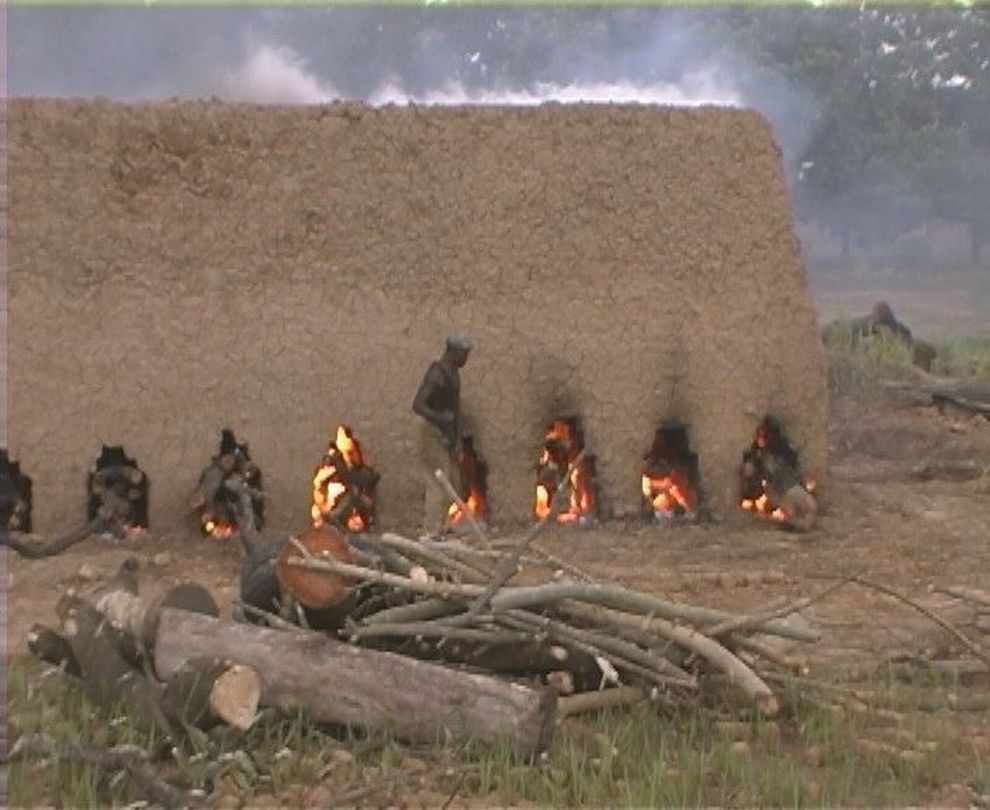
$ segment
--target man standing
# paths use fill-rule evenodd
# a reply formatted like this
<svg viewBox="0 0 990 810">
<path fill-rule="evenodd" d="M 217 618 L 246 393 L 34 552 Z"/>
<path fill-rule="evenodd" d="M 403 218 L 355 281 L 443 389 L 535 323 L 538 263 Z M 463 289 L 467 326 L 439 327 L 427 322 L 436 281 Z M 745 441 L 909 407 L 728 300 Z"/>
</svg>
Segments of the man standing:
<svg viewBox="0 0 990 810">
<path fill-rule="evenodd" d="M 425 420 L 422 426 L 420 452 L 426 478 L 426 488 L 422 526 L 423 532 L 431 536 L 441 532 L 446 523 L 450 500 L 433 476 L 436 469 L 442 470 L 455 489 L 460 491 L 462 487 L 459 459 L 461 450 L 460 369 L 466 364 L 472 344 L 468 337 L 452 336 L 447 339 L 445 352 L 439 360 L 432 363 L 425 374 L 413 403 L 413 411 Z"/>
</svg>

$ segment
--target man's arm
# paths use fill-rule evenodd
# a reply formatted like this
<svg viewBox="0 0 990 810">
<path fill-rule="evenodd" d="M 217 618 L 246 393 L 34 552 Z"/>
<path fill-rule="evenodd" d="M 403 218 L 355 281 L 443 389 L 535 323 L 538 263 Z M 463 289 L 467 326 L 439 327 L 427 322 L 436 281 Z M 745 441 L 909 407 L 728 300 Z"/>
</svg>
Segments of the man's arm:
<svg viewBox="0 0 990 810">
<path fill-rule="evenodd" d="M 428 401 L 432 394 L 443 385 L 445 381 L 441 370 L 435 362 L 428 370 L 415 397 L 412 408 L 415 413 L 438 427 L 446 434 L 452 433 L 455 427 L 456 417 L 452 412 L 435 410 L 429 406 Z"/>
</svg>

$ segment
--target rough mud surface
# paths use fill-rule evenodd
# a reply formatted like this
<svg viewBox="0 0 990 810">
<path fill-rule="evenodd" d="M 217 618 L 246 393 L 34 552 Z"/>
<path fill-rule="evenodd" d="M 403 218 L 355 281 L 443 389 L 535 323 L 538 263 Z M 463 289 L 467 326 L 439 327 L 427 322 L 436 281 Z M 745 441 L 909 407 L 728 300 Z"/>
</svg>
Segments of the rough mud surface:
<svg viewBox="0 0 990 810">
<path fill-rule="evenodd" d="M 182 528 L 187 497 L 225 424 L 248 443 L 266 478 L 272 526 L 292 530 L 308 512 L 310 476 L 338 422 L 349 423 L 382 474 L 380 519 L 397 528 L 417 521 L 425 483 L 416 458 L 417 420 L 410 407 L 419 379 L 449 330 L 466 330 L 477 342 L 463 386 L 470 426 L 489 465 L 492 508 L 502 521 L 528 518 L 535 463 L 546 426 L 556 417 L 578 415 L 597 463 L 605 509 L 620 515 L 638 508 L 639 466 L 661 420 L 678 418 L 688 423 L 710 505 L 726 513 L 734 501 L 737 466 L 759 420 L 769 411 L 782 420 L 810 475 L 821 481 L 825 460 L 824 360 L 801 265 L 779 154 L 769 123 L 751 111 L 580 105 L 510 108 L 254 107 L 201 102 L 155 104 L 14 100 L 9 106 L 9 362 L 11 451 L 35 482 L 39 531 L 65 530 L 78 519 L 86 470 L 103 443 L 122 444 L 151 477 L 151 524 L 164 532 Z"/>
</svg>

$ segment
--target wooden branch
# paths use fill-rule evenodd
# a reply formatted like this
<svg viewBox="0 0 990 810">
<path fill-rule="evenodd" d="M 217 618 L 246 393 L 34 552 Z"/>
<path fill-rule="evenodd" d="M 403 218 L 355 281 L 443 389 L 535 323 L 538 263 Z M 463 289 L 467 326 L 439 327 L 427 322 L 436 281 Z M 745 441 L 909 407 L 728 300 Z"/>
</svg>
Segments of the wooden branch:
<svg viewBox="0 0 990 810">
<path fill-rule="evenodd" d="M 362 625 L 375 625 L 381 623 L 400 623 L 416 621 L 426 621 L 462 613 L 465 609 L 463 605 L 449 599 L 441 598 L 433 598 L 385 609 L 363 618 Z"/>
<path fill-rule="evenodd" d="M 947 631 L 986 665 L 990 667 L 990 655 L 953 625 L 922 605 L 889 587 L 857 575 L 849 576 L 850 581 L 858 583 L 862 586 L 885 594 L 913 608 Z"/>
<path fill-rule="evenodd" d="M 549 689 L 536 690 L 488 676 L 454 670 L 399 655 L 365 649 L 308 633 L 300 634 L 219 620 L 182 611 L 164 610 L 155 643 L 155 663 L 158 673 L 169 677 L 189 659 L 208 654 L 251 666 L 264 674 L 262 703 L 291 711 L 304 710 L 314 721 L 340 723 L 370 729 L 386 729 L 405 739 L 431 743 L 449 736 L 489 741 L 504 739 L 519 753 L 531 757 L 546 747 L 552 735 L 557 696 Z"/>
<path fill-rule="evenodd" d="M 175 742 L 176 738 L 173 726 L 162 710 L 160 702 L 160 686 L 146 677 L 123 657 L 112 638 L 109 626 L 101 613 L 78 596 L 65 595 L 55 608 L 62 621 L 62 633 L 70 645 L 91 697 L 104 707 L 112 707 L 119 702 L 127 707 L 136 723 L 145 727 L 156 727 Z"/>
<path fill-rule="evenodd" d="M 811 605 L 826 598 L 850 582 L 850 579 L 844 579 L 826 588 L 820 593 L 814 596 L 800 599 L 792 603 L 782 600 L 751 615 L 745 615 L 725 620 L 712 627 L 705 627 L 705 634 L 711 637 L 716 638 L 745 630 L 757 629 L 762 625 L 771 620 L 788 616 L 806 609 Z"/>
<path fill-rule="evenodd" d="M 485 609 L 496 593 L 510 580 L 515 576 L 519 569 L 519 562 L 529 545 L 549 522 L 555 518 L 561 497 L 569 484 L 573 473 L 585 456 L 587 448 L 583 448 L 569 465 L 552 496 L 547 513 L 528 531 L 511 552 L 499 565 L 490 583 L 480 596 L 470 605 L 468 613 L 476 615 Z"/>
<path fill-rule="evenodd" d="M 687 626 L 676 625 L 664 619 L 654 617 L 645 619 L 631 614 L 622 614 L 610 611 L 610 618 L 660 634 L 683 647 L 695 653 L 726 674 L 732 683 L 742 690 L 753 702 L 761 714 L 768 717 L 775 716 L 780 708 L 773 693 L 766 684 L 751 668 L 716 641 Z M 569 604 L 560 608 L 564 612 L 592 622 L 596 617 L 598 609 L 581 604 Z"/>
<path fill-rule="evenodd" d="M 657 597 L 610 584 L 578 583 L 563 582 L 532 586 L 524 586 L 504 589 L 490 601 L 495 612 L 519 608 L 531 608 L 543 605 L 555 604 L 567 600 L 575 600 L 631 613 L 636 613 L 692 623 L 703 627 L 734 619 L 733 615 L 725 612 L 668 601 Z M 777 620 L 769 620 L 753 626 L 757 632 L 775 635 L 800 641 L 813 642 L 820 640 L 818 634 Z"/>
<path fill-rule="evenodd" d="M 64 743 L 43 735 L 36 734 L 19 737 L 10 752 L 11 760 L 26 757 L 53 757 L 59 760 L 83 762 L 111 771 L 126 770 L 142 795 L 152 803 L 167 809 L 198 806 L 200 802 L 193 796 L 177 789 L 163 780 L 149 763 L 146 752 L 135 746 L 120 746 L 109 748 L 83 744 Z"/>
<path fill-rule="evenodd" d="M 450 571 L 459 573 L 465 581 L 476 583 L 484 582 L 491 576 L 491 572 L 473 563 L 464 562 L 443 550 L 421 544 L 397 534 L 387 532 L 382 534 L 378 541 L 410 556 L 418 557 L 421 562 L 432 563 Z"/>
<path fill-rule="evenodd" d="M 28 647 L 33 654 L 41 660 L 53 665 L 64 671 L 68 675 L 78 678 L 82 678 L 82 671 L 69 643 L 66 638 L 50 628 L 39 624 L 35 624 L 30 628 L 27 638 Z"/>
<path fill-rule="evenodd" d="M 487 549 L 490 546 L 490 542 L 485 532 L 475 517 L 473 513 L 457 492 L 442 469 L 437 468 L 434 472 L 434 476 L 444 490 L 452 499 L 475 533 Z"/>
<path fill-rule="evenodd" d="M 103 516 L 99 516 L 82 526 L 47 544 L 41 544 L 25 541 L 12 533 L 0 532 L 0 546 L 6 545 L 15 550 L 20 556 L 30 559 L 39 559 L 56 555 L 62 552 L 93 535 L 98 534 L 113 527 L 116 534 L 116 529 L 112 520 Z"/>
<path fill-rule="evenodd" d="M 558 698 L 558 707 L 557 714 L 558 720 L 571 715 L 636 704 L 646 700 L 648 696 L 642 688 L 635 686 L 622 686 L 598 691 L 586 692 Z"/>
<path fill-rule="evenodd" d="M 436 638 L 493 644 L 525 643 L 532 639 L 532 634 L 506 631 L 496 631 L 466 627 L 459 627 L 426 621 L 427 622 L 381 623 L 366 627 L 358 626 L 349 632 L 349 638 L 355 641 L 381 637 L 417 637 Z"/>
<path fill-rule="evenodd" d="M 534 628 L 563 643 L 576 643 L 605 657 L 618 657 L 624 661 L 633 663 L 652 674 L 652 681 L 662 685 L 668 685 L 691 690 L 698 690 L 697 681 L 677 666 L 652 652 L 625 641 L 588 630 L 573 628 L 553 619 L 528 613 L 524 611 L 512 611 L 507 614 L 514 622 Z"/>
</svg>

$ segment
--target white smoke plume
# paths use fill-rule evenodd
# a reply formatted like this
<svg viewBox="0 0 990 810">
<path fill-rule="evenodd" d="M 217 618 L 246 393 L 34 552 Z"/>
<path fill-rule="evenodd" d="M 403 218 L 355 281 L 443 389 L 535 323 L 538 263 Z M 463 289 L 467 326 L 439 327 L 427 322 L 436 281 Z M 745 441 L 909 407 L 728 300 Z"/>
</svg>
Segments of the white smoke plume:
<svg viewBox="0 0 990 810">
<path fill-rule="evenodd" d="M 513 89 L 469 89 L 459 82 L 446 82 L 441 87 L 418 94 L 407 92 L 398 81 L 385 82 L 366 99 L 372 106 L 416 104 L 430 105 L 486 104 L 527 106 L 548 102 L 636 103 L 689 106 L 704 105 L 742 105 L 742 94 L 717 79 L 714 70 L 703 69 L 686 74 L 678 84 L 661 81 L 640 84 L 629 81 L 556 83 L 536 82 L 529 87 Z M 253 46 L 238 66 L 215 71 L 210 89 L 214 95 L 225 100 L 268 104 L 320 104 L 343 98 L 337 89 L 308 68 L 308 62 L 289 47 L 260 43 Z"/>
<path fill-rule="evenodd" d="M 214 73 L 212 90 L 216 96 L 226 100 L 266 104 L 319 104 L 329 102 L 340 95 L 332 86 L 307 69 L 307 62 L 290 48 L 262 43 L 253 48 L 241 64 L 232 69 L 221 69 Z"/>
<path fill-rule="evenodd" d="M 536 105 L 546 102 L 574 103 L 581 102 L 604 103 L 631 103 L 688 106 L 707 105 L 722 105 L 737 106 L 742 104 L 742 96 L 733 89 L 718 86 L 712 75 L 705 70 L 689 75 L 679 84 L 659 82 L 638 85 L 628 81 L 618 82 L 578 82 L 566 85 L 547 82 L 537 82 L 529 89 L 467 91 L 461 84 L 449 83 L 442 88 L 418 95 L 406 93 L 401 87 L 393 83 L 384 84 L 367 99 L 374 106 L 389 104 L 457 105 L 462 104 L 507 105 Z"/>
</svg>

